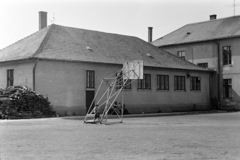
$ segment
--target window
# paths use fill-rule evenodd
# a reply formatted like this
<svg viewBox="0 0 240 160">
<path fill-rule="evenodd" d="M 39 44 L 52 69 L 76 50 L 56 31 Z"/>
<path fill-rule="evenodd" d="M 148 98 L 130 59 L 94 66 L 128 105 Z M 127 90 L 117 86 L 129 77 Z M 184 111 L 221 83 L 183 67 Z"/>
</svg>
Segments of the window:
<svg viewBox="0 0 240 160">
<path fill-rule="evenodd" d="M 120 89 L 122 87 L 123 83 L 123 77 L 121 71 L 120 73 L 116 73 L 116 76 L 118 76 L 117 79 L 116 85 L 116 89 Z M 131 89 L 131 79 L 128 79 L 126 83 L 126 81 L 125 79 L 126 84 L 125 82 L 124 90 L 125 89 Z"/>
<path fill-rule="evenodd" d="M 95 88 L 95 75 L 94 71 L 88 70 L 86 72 L 86 87 L 89 88 Z"/>
<path fill-rule="evenodd" d="M 185 90 L 185 76 L 174 76 L 174 89 L 177 90 Z"/>
<path fill-rule="evenodd" d="M 190 77 L 190 90 L 201 90 L 201 78 L 199 77 Z"/>
<path fill-rule="evenodd" d="M 138 89 L 151 89 L 151 75 L 149 74 L 144 74 L 144 75 L 143 79 L 139 79 L 138 82 Z"/>
<path fill-rule="evenodd" d="M 231 98 L 232 96 L 232 79 L 223 79 L 223 97 L 226 98 Z"/>
<path fill-rule="evenodd" d="M 203 68 L 208 68 L 208 63 L 198 63 L 197 65 Z"/>
<path fill-rule="evenodd" d="M 185 60 L 185 51 L 178 51 L 177 54 L 180 58 Z"/>
<path fill-rule="evenodd" d="M 131 89 L 131 79 L 128 79 L 126 83 L 125 84 L 124 90 L 125 89 Z"/>
<path fill-rule="evenodd" d="M 12 69 L 8 70 L 7 71 L 7 88 L 9 86 L 13 86 L 14 78 L 14 70 Z"/>
<path fill-rule="evenodd" d="M 118 81 L 116 83 L 116 89 L 120 89 L 122 87 L 123 83 L 123 79 L 121 78 L 122 79 L 118 79 Z M 125 83 L 124 89 L 131 89 L 131 79 L 129 79 L 124 81 L 128 81 Z"/>
<path fill-rule="evenodd" d="M 231 61 L 231 50 L 230 46 L 224 46 L 223 49 L 223 65 L 227 65 L 232 64 Z"/>
<path fill-rule="evenodd" d="M 169 76 L 167 75 L 157 75 L 157 90 L 169 90 Z"/>
</svg>

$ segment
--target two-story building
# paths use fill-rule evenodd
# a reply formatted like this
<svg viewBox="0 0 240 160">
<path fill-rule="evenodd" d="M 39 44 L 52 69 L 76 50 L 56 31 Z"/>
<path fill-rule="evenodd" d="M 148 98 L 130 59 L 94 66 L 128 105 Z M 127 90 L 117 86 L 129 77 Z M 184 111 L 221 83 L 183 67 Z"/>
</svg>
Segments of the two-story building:
<svg viewBox="0 0 240 160">
<path fill-rule="evenodd" d="M 221 103 L 223 107 L 230 106 L 234 106 L 238 107 L 240 104 L 240 16 L 228 17 L 226 18 L 216 19 L 217 15 L 211 15 L 210 20 L 202 22 L 188 24 L 158 39 L 152 42 L 152 44 L 181 58 L 188 61 L 198 65 L 204 68 L 210 68 L 216 70 L 218 74 L 216 77 L 212 77 L 213 83 L 212 83 L 214 96 L 218 98 L 219 103 Z"/>
</svg>

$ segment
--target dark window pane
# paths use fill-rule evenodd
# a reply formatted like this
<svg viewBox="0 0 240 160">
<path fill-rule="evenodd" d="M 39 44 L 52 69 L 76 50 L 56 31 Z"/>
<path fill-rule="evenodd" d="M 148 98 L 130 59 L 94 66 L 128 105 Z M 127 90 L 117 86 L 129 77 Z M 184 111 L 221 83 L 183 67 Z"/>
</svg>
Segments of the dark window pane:
<svg viewBox="0 0 240 160">
<path fill-rule="evenodd" d="M 125 85 L 124 89 L 131 89 L 131 79 L 127 79 L 129 80 L 125 80 Z"/>
<path fill-rule="evenodd" d="M 9 86 L 13 86 L 14 78 L 14 70 L 12 69 L 8 70 L 7 71 L 7 88 Z"/>
<path fill-rule="evenodd" d="M 169 86 L 168 87 L 169 83 L 169 78 L 168 77 L 170 76 L 166 75 L 157 75 L 157 82 L 158 86 L 157 89 L 160 90 L 168 90 Z"/>
<path fill-rule="evenodd" d="M 144 79 L 140 80 L 138 80 L 138 89 L 151 89 L 151 75 L 149 74 L 144 74 Z"/>
<path fill-rule="evenodd" d="M 222 48 L 223 52 L 223 65 L 227 65 L 231 64 L 231 58 L 232 60 L 231 56 L 232 58 L 231 54 L 231 50 L 230 46 L 225 46 Z"/>
<path fill-rule="evenodd" d="M 185 90 L 185 77 L 183 76 L 174 76 L 174 89 L 177 90 Z"/>
<path fill-rule="evenodd" d="M 86 71 L 86 87 L 89 88 L 94 88 L 95 86 L 95 75 L 94 71 L 88 71 L 90 70 Z"/>
<path fill-rule="evenodd" d="M 204 68 L 208 68 L 208 63 L 198 63 L 197 65 Z"/>
<path fill-rule="evenodd" d="M 226 98 L 231 98 L 232 96 L 232 79 L 224 79 L 223 82 L 223 97 Z"/>
<path fill-rule="evenodd" d="M 177 54 L 180 58 L 185 60 L 185 51 L 178 51 Z"/>
<path fill-rule="evenodd" d="M 193 90 L 201 90 L 201 78 L 199 77 L 190 77 L 190 89 Z"/>
</svg>

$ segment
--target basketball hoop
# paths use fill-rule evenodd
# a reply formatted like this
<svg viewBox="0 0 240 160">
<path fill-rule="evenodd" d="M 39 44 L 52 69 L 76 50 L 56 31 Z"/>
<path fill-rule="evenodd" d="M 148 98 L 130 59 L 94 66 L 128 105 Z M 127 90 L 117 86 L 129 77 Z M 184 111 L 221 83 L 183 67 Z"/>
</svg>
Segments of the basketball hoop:
<svg viewBox="0 0 240 160">
<path fill-rule="evenodd" d="M 96 119 L 92 120 L 94 119 L 89 120 L 90 117 L 92 119 L 95 108 L 93 105 L 95 101 L 99 91 L 104 81 L 106 82 L 108 87 L 104 93 L 101 97 L 96 103 L 97 104 L 99 109 L 104 106 L 103 112 L 100 116 L 100 118 L 98 119 L 100 123 L 104 123 L 107 122 L 108 116 L 108 114 L 111 108 L 114 112 L 115 112 L 119 119 L 121 119 L 120 123 L 121 122 L 123 121 L 123 108 L 121 108 L 121 115 L 117 112 L 113 106 L 118 96 L 124 89 L 124 87 L 135 81 L 139 79 L 143 79 L 143 60 L 135 60 L 133 61 L 127 62 L 123 64 L 123 68 L 117 72 L 113 78 L 114 73 L 103 79 L 92 102 L 86 115 L 84 119 L 84 123 L 94 123 Z M 104 102 L 103 98 L 105 97 L 107 98 Z M 122 101 L 122 107 L 124 106 L 123 102 L 123 98 Z M 131 82 L 129 83 L 128 79 L 131 79 Z M 108 84 L 109 82 L 110 80 L 110 85 Z M 91 110 L 92 106 L 94 108 Z M 121 84 L 120 86 L 118 85 Z"/>
</svg>

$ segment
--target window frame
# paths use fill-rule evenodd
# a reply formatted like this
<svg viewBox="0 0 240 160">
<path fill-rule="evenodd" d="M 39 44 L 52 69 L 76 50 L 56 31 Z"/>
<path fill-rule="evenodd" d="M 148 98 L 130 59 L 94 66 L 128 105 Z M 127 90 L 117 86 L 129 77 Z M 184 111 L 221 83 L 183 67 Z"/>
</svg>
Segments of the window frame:
<svg viewBox="0 0 240 160">
<path fill-rule="evenodd" d="M 95 71 L 93 70 L 86 70 L 86 88 L 95 88 Z"/>
<path fill-rule="evenodd" d="M 223 79 L 223 98 L 232 98 L 233 97 L 232 92 L 232 79 Z M 226 92 L 226 89 L 227 87 L 228 91 L 229 92 Z M 229 95 L 227 96 L 226 97 L 226 93 Z"/>
<path fill-rule="evenodd" d="M 177 91 L 186 91 L 186 80 L 185 76 L 175 75 L 174 78 L 174 90 Z M 182 82 L 183 79 L 183 84 Z M 179 81 L 180 79 L 180 83 Z"/>
<path fill-rule="evenodd" d="M 208 68 L 208 62 L 204 63 L 197 63 L 198 66 L 204 68 Z"/>
<path fill-rule="evenodd" d="M 231 46 L 223 46 L 222 49 L 222 55 L 223 65 L 231 65 L 232 63 L 232 55 Z"/>
<path fill-rule="evenodd" d="M 157 90 L 169 90 L 169 75 L 163 75 L 157 74 Z"/>
<path fill-rule="evenodd" d="M 201 77 L 197 76 L 191 76 L 190 79 L 190 90 L 193 91 L 201 91 Z"/>
<path fill-rule="evenodd" d="M 138 79 L 138 89 L 152 90 L 151 89 L 151 74 L 144 74 L 143 77 L 143 79 Z"/>
<path fill-rule="evenodd" d="M 177 54 L 177 56 L 184 60 L 186 59 L 186 55 L 185 51 L 178 51 Z M 184 52 L 184 56 L 183 54 Z"/>
<path fill-rule="evenodd" d="M 14 84 L 14 69 L 8 69 L 7 72 L 7 87 L 15 85 Z"/>
<path fill-rule="evenodd" d="M 128 79 L 126 83 L 125 84 L 124 89 L 131 89 L 131 79 Z"/>
<path fill-rule="evenodd" d="M 131 78 L 130 80 L 129 78 L 125 84 L 125 85 L 123 89 L 129 89 L 130 91 L 131 87 Z M 120 89 L 122 86 L 123 82 L 123 78 L 121 78 L 121 80 L 116 82 L 116 89 Z"/>
</svg>

